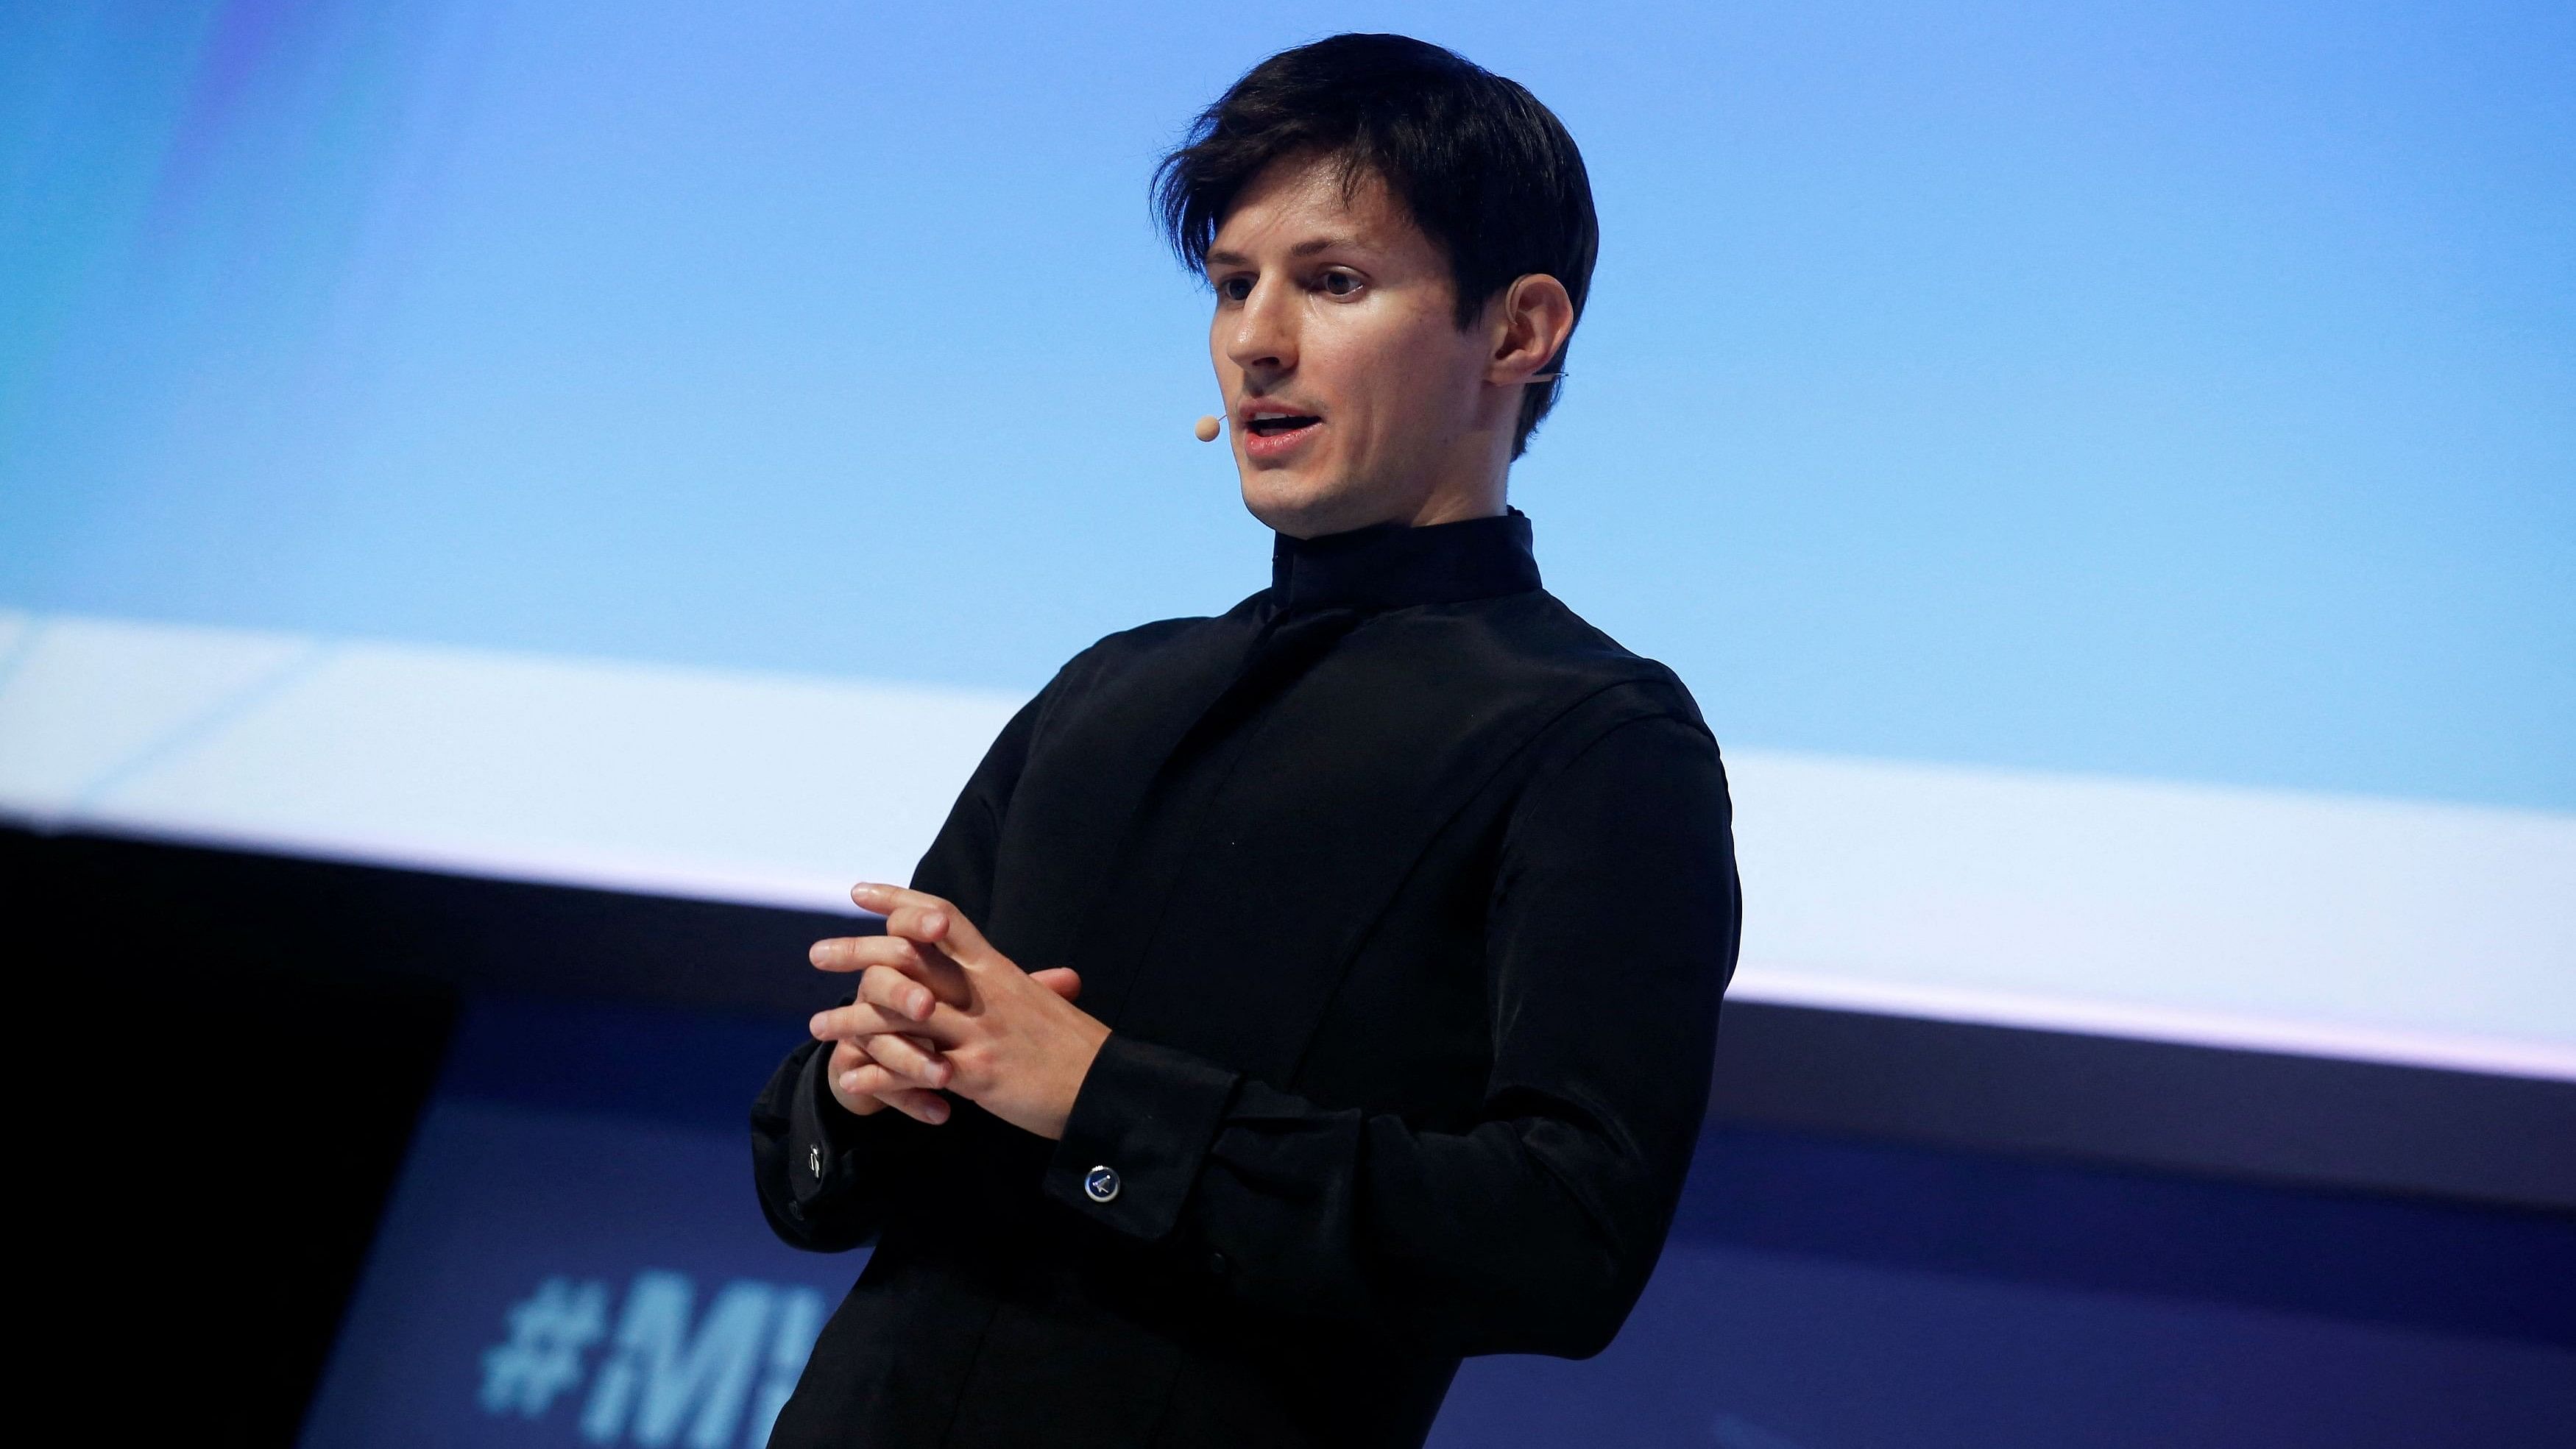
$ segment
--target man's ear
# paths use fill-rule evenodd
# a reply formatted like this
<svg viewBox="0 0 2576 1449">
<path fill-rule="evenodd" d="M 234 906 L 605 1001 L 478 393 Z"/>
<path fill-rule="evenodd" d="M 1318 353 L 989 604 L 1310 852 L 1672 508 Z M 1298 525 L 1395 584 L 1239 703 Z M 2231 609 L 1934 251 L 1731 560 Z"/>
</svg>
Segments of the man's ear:
<svg viewBox="0 0 2576 1449">
<path fill-rule="evenodd" d="M 1528 274 L 1515 279 L 1505 291 L 1497 309 L 1494 351 L 1489 361 L 1486 382 L 1507 386 L 1528 381 L 1535 374 L 1547 373 L 1570 338 L 1576 314 L 1568 291 L 1559 279 L 1546 274 Z"/>
</svg>

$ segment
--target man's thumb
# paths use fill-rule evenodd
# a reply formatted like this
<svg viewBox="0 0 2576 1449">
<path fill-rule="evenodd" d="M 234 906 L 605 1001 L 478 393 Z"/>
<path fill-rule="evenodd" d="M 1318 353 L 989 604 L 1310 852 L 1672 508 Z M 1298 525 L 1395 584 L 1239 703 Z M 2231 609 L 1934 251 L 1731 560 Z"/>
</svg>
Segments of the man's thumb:
<svg viewBox="0 0 2576 1449">
<path fill-rule="evenodd" d="M 1070 968 L 1048 968 L 1030 973 L 1031 979 L 1055 992 L 1068 1001 L 1078 999 L 1082 987 L 1078 973 Z"/>
</svg>

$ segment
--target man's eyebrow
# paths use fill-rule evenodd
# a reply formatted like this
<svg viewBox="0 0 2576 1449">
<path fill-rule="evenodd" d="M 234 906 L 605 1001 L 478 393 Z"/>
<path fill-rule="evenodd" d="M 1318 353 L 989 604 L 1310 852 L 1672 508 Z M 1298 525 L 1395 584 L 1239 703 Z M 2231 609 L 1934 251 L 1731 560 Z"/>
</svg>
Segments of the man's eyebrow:
<svg viewBox="0 0 2576 1449">
<path fill-rule="evenodd" d="M 1307 239 L 1291 246 L 1288 251 L 1291 256 L 1304 257 L 1343 247 L 1358 249 L 1365 245 L 1357 238 L 1335 235 Z M 1204 256 L 1204 266 L 1209 267 L 1245 265 L 1251 259 L 1240 253 L 1223 250 L 1212 250 Z"/>
</svg>

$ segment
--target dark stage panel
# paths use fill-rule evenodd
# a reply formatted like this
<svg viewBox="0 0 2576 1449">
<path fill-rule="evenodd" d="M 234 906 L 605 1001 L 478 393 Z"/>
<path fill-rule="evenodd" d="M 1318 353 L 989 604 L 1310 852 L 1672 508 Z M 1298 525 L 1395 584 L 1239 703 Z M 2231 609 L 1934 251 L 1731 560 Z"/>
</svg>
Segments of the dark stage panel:
<svg viewBox="0 0 2576 1449">
<path fill-rule="evenodd" d="M 2133 1172 L 1718 1123 L 1706 1135 L 1662 1268 L 1618 1343 L 1589 1363 L 1511 1358 L 1469 1364 L 1434 1437 L 1440 1445 L 1711 1444 L 1727 1449 L 1854 1449 L 1877 1445 L 2558 1445 L 2576 1402 L 2576 1224 L 2543 1213 Z M 797 1021 L 493 997 L 470 1004 L 305 1431 L 306 1445 L 757 1444 L 824 1314 L 865 1258 L 798 1254 L 770 1240 L 750 1195 L 741 1106 L 798 1030 Z"/>
<path fill-rule="evenodd" d="M 804 944 L 846 918 L 121 840 L 0 830 L 0 869 L 76 1019 L 131 1024 L 67 1069 L 123 1162 L 114 1190 L 61 1215 L 62 1238 L 116 1266 L 121 1303 L 151 1302 L 190 1353 L 158 1370 L 164 1390 L 126 1413 L 205 1443 L 312 1443 L 750 1443 L 817 1319 L 856 1273 L 857 1259 L 800 1256 L 769 1241 L 749 1189 L 743 1116 L 750 1095 L 830 987 L 802 965 Z M 1729 1007 L 1710 1125 L 1664 1266 L 1621 1340 L 1595 1362 L 1471 1362 L 1440 1426 L 1440 1444 L 1705 1443 L 1740 1449 L 1878 1444 L 2543 1443 L 2576 1415 L 2576 1191 L 2569 1187 L 2576 1087 L 1743 1004 Z"/>
</svg>

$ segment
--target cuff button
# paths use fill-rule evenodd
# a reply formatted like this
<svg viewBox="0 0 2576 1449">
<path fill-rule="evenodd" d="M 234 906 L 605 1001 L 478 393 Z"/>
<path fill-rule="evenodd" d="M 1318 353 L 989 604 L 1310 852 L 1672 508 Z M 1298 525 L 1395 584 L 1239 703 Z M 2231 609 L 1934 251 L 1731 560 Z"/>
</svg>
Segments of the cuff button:
<svg viewBox="0 0 2576 1449">
<path fill-rule="evenodd" d="M 1119 1194 L 1121 1187 L 1120 1175 L 1110 1166 L 1102 1165 L 1093 1167 L 1085 1176 L 1083 1182 L 1085 1192 L 1095 1202 L 1105 1204 L 1114 1200 Z"/>
</svg>

